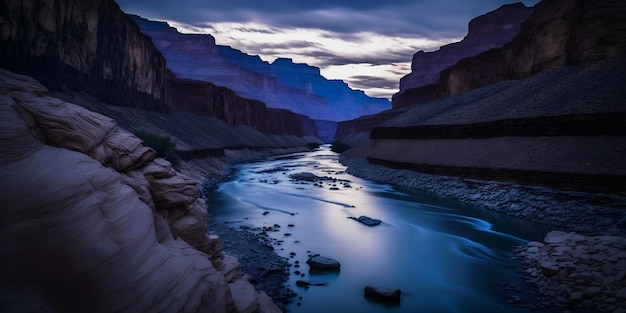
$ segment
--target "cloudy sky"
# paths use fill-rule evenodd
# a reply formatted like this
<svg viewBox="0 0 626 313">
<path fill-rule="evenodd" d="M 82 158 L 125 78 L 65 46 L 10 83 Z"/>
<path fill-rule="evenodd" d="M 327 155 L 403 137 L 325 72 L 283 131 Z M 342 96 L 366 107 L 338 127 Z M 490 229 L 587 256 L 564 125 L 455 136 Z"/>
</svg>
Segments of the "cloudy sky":
<svg viewBox="0 0 626 313">
<path fill-rule="evenodd" d="M 397 92 L 399 79 L 410 72 L 410 62 L 413 54 L 419 50 L 432 51 L 445 44 L 460 40 L 467 33 L 467 24 L 471 19 L 516 0 L 290 0 L 115 0 L 125 12 L 136 14 L 148 19 L 166 21 L 183 33 L 207 33 L 214 36 L 218 44 L 230 46 L 249 54 L 260 55 L 262 59 L 271 62 L 278 57 L 292 58 L 296 63 L 305 63 L 320 67 L 325 78 L 345 80 L 353 89 L 363 89 L 369 96 L 388 97 Z M 524 0 L 526 6 L 535 5 L 539 0 Z"/>
</svg>

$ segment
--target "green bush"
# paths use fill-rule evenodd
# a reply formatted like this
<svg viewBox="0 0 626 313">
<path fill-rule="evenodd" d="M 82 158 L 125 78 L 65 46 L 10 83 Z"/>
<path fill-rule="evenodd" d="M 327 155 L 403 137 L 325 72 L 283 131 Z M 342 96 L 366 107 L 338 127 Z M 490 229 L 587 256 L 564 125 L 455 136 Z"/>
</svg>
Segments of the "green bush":
<svg viewBox="0 0 626 313">
<path fill-rule="evenodd" d="M 339 141 L 336 141 L 332 143 L 331 147 L 331 151 L 338 153 L 341 153 L 345 151 L 350 149 L 351 147 L 348 145 Z"/>
<path fill-rule="evenodd" d="M 145 146 L 150 147 L 156 151 L 158 157 L 164 158 L 170 162 L 174 168 L 178 168 L 180 164 L 180 158 L 175 148 L 175 143 L 170 140 L 172 139 L 168 136 L 164 136 L 147 132 L 148 131 L 139 130 L 135 132 L 136 136 L 143 140 Z"/>
</svg>

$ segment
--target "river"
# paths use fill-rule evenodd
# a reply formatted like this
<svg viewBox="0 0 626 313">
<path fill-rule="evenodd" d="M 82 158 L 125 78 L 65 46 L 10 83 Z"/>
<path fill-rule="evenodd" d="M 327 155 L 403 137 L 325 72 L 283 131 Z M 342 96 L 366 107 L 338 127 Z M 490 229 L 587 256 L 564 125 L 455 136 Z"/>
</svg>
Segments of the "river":
<svg viewBox="0 0 626 313">
<path fill-rule="evenodd" d="M 337 155 L 326 146 L 315 151 L 275 157 L 259 162 L 237 165 L 231 179 L 222 183 L 209 194 L 209 210 L 215 219 L 252 228 L 280 226 L 280 231 L 267 233 L 274 239 L 274 248 L 280 255 L 302 264 L 299 268 L 291 268 L 292 273 L 298 270 L 304 273 L 304 277 L 292 274 L 287 284 L 299 295 L 287 308 L 291 312 L 531 312 L 531 310 L 508 304 L 506 286 L 523 285 L 523 280 L 516 262 L 510 259 L 515 255 L 513 247 L 534 240 L 541 240 L 549 230 L 547 227 L 494 212 L 482 210 L 453 201 L 360 179 L 345 173 L 345 166 L 339 163 Z M 371 301 L 363 297 L 363 289 L 367 285 L 402 289 L 400 304 L 390 305 Z M 332 273 L 310 273 L 306 262 L 308 255 L 317 253 L 341 261 L 341 271 Z M 343 182 L 324 182 L 322 187 L 300 181 L 290 180 L 289 174 L 304 172 L 350 181 L 345 186 Z M 379 226 L 369 227 L 347 218 L 364 215 L 384 221 Z M 297 279 L 326 282 L 327 286 L 313 286 L 307 289 L 294 285 Z"/>
</svg>

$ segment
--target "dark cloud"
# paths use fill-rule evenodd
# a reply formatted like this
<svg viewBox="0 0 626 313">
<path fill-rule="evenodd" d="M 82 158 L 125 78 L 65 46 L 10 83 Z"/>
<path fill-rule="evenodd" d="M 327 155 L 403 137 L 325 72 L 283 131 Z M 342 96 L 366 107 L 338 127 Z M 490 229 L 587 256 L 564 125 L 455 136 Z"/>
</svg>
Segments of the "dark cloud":
<svg viewBox="0 0 626 313">
<path fill-rule="evenodd" d="M 347 81 L 353 88 L 363 89 L 380 88 L 384 89 L 397 90 L 398 86 L 398 81 L 392 79 L 381 77 L 363 75 L 351 76 Z"/>
<path fill-rule="evenodd" d="M 299 55 L 311 57 L 318 60 L 315 65 L 321 67 L 354 64 L 363 64 L 375 66 L 378 65 L 386 65 L 390 64 L 410 61 L 412 54 L 416 51 L 400 47 L 398 47 L 398 50 L 390 50 L 376 53 L 375 55 L 349 55 L 339 54 L 331 51 L 323 50 L 300 51 L 294 52 Z"/>
<path fill-rule="evenodd" d="M 318 29 L 341 34 L 350 34 L 364 31 L 388 35 L 429 38 L 456 37 L 464 35 L 468 21 L 472 18 L 511 2 L 512 0 L 394 0 L 362 0 L 358 1 L 344 0 L 317 0 L 313 1 L 257 0 L 185 0 L 181 1 L 161 0 L 146 1 L 126 0 L 115 0 L 125 12 L 138 14 L 147 18 L 163 20 L 171 20 L 198 26 L 218 22 L 258 22 L 281 29 L 290 28 L 307 28 Z M 525 5 L 533 5 L 539 0 L 525 0 Z"/>
</svg>

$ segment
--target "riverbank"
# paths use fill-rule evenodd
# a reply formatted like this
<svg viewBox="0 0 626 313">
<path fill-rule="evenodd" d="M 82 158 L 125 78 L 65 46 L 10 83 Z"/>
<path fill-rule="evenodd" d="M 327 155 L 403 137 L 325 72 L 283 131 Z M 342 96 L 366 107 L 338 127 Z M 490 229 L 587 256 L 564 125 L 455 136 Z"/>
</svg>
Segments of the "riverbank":
<svg viewBox="0 0 626 313">
<path fill-rule="evenodd" d="M 209 214 L 208 234 L 218 236 L 226 253 L 237 258 L 241 267 L 242 272 L 248 277 L 249 282 L 253 284 L 257 290 L 263 291 L 273 299 L 275 303 L 282 311 L 286 313 L 286 305 L 290 303 L 295 295 L 294 291 L 287 287 L 286 283 L 290 275 L 290 264 L 288 260 L 278 255 L 274 250 L 268 237 L 244 228 L 234 227 L 226 223 L 214 220 Z M 182 162 L 179 171 L 191 177 L 198 179 L 201 192 L 206 200 L 206 192 L 229 178 L 232 172 L 232 167 L 238 163 L 253 162 L 273 156 L 299 152 L 310 151 L 307 147 L 291 148 L 253 149 L 224 150 L 225 157 L 212 157 L 188 160 Z"/>
<path fill-rule="evenodd" d="M 481 208 L 513 216 L 554 227 L 556 229 L 594 236 L 599 235 L 611 235 L 626 236 L 626 197 L 609 194 L 599 194 L 558 190 L 549 188 L 494 181 L 485 181 L 448 176 L 443 176 L 424 174 L 409 170 L 395 169 L 379 165 L 371 164 L 363 157 L 355 157 L 348 152 L 340 157 L 340 162 L 348 167 L 347 173 L 366 179 L 414 189 L 430 193 L 440 197 L 452 199 Z"/>
<path fill-rule="evenodd" d="M 526 281 L 532 284 L 540 295 L 533 307 L 538 308 L 587 308 L 595 312 L 626 313 L 626 253 L 626 213 L 626 198 L 618 195 L 575 192 L 508 183 L 423 174 L 414 171 L 394 169 L 368 163 L 366 159 L 357 156 L 358 150 L 343 154 L 339 161 L 348 167 L 347 173 L 366 179 L 413 189 L 452 199 L 484 209 L 498 212 L 547 225 L 566 232 L 553 231 L 546 236 L 543 243 L 534 242 L 518 247 L 518 258 Z"/>
</svg>

